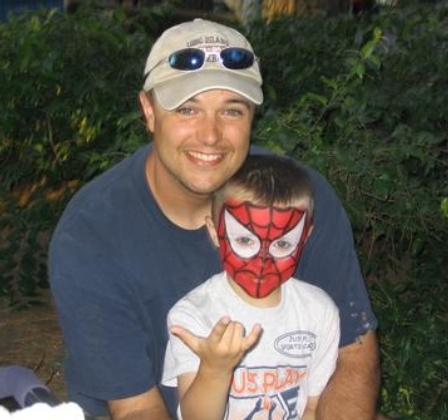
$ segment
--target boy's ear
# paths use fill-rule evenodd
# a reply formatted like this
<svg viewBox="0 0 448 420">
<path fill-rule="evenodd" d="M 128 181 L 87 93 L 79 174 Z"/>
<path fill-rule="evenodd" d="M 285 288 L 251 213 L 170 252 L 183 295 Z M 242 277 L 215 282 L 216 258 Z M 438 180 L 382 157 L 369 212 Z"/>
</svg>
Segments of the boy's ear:
<svg viewBox="0 0 448 420">
<path fill-rule="evenodd" d="M 314 228 L 314 225 L 312 225 L 310 226 L 308 231 L 306 240 L 309 238 Z"/>
<path fill-rule="evenodd" d="M 219 242 L 217 232 L 214 224 L 211 217 L 210 216 L 206 216 L 205 222 L 206 222 L 207 229 L 210 237 L 212 241 L 216 247 L 219 247 Z"/>
</svg>

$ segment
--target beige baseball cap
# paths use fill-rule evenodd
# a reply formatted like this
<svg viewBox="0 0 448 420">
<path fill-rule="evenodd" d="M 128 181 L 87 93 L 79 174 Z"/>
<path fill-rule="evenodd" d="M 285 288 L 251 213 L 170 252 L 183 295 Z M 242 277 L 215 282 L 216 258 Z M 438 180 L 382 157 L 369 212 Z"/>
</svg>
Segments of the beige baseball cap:
<svg viewBox="0 0 448 420">
<path fill-rule="evenodd" d="M 143 90 L 148 91 L 152 90 L 159 104 L 166 110 L 172 110 L 196 95 L 205 91 L 216 89 L 230 90 L 239 94 L 258 105 L 263 103 L 262 80 L 257 59 L 249 68 L 235 70 L 226 68 L 217 59 L 207 60 L 208 55 L 218 55 L 221 50 L 227 48 L 242 48 L 253 52 L 251 45 L 241 33 L 229 27 L 207 20 L 197 18 L 191 21 L 179 24 L 168 29 L 157 39 L 152 48 L 147 59 L 144 74 L 145 78 Z M 188 48 L 202 49 L 207 54 L 205 64 L 199 70 L 179 70 L 171 68 L 167 60 L 172 53 Z"/>
</svg>

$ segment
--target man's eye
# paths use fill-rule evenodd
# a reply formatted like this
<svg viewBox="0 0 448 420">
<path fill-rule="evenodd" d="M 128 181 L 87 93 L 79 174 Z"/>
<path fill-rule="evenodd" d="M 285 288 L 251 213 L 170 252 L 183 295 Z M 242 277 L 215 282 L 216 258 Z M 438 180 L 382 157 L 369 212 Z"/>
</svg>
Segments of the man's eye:
<svg viewBox="0 0 448 420">
<path fill-rule="evenodd" d="M 233 116 L 239 116 L 243 115 L 243 112 L 239 109 L 233 108 L 231 109 L 227 109 L 225 112 L 226 115 Z"/>
<path fill-rule="evenodd" d="M 194 113 L 194 112 L 193 108 L 187 107 L 181 107 L 177 109 L 176 108 L 176 112 L 183 115 L 190 115 Z"/>
</svg>

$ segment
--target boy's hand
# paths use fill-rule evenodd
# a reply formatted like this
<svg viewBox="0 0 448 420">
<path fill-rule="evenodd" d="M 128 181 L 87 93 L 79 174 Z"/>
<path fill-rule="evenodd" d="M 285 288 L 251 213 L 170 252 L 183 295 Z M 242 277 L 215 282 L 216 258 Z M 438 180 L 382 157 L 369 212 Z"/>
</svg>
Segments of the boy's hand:
<svg viewBox="0 0 448 420">
<path fill-rule="evenodd" d="M 207 369 L 217 374 L 228 374 L 232 372 L 234 368 L 258 340 L 261 334 L 262 329 L 260 324 L 255 324 L 249 334 L 245 336 L 245 330 L 242 324 L 236 321 L 232 321 L 229 317 L 222 317 L 216 324 L 208 337 L 201 337 L 197 336 L 181 326 L 171 326 L 170 332 L 180 338 L 201 360 L 201 369 Z"/>
</svg>

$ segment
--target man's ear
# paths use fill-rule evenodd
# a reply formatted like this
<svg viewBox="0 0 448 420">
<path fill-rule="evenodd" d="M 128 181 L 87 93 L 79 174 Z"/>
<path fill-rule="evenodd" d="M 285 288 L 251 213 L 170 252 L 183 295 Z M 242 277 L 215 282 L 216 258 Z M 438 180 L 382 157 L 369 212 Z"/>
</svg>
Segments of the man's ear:
<svg viewBox="0 0 448 420">
<path fill-rule="evenodd" d="M 140 102 L 142 111 L 146 122 L 147 129 L 152 133 L 154 132 L 155 119 L 154 116 L 154 107 L 152 101 L 151 101 L 148 93 L 142 90 L 139 95 Z"/>
<path fill-rule="evenodd" d="M 205 222 L 206 222 L 207 229 L 210 237 L 212 241 L 216 247 L 219 247 L 219 241 L 217 232 L 214 224 L 211 217 L 210 216 L 206 216 Z"/>
</svg>

